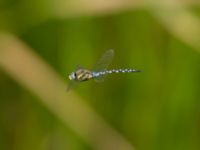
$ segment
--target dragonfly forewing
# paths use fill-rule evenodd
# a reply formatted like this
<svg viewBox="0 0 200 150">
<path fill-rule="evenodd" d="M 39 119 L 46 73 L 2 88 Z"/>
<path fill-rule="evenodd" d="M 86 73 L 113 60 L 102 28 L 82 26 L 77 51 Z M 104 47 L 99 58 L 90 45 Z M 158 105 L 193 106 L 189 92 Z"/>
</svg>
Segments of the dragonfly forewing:
<svg viewBox="0 0 200 150">
<path fill-rule="evenodd" d="M 112 49 L 108 50 L 100 57 L 100 58 L 95 65 L 92 70 L 94 71 L 92 72 L 98 72 L 105 71 L 111 63 L 114 57 L 114 50 Z M 104 76 L 100 76 L 93 79 L 97 82 L 101 82 L 104 81 Z"/>
</svg>

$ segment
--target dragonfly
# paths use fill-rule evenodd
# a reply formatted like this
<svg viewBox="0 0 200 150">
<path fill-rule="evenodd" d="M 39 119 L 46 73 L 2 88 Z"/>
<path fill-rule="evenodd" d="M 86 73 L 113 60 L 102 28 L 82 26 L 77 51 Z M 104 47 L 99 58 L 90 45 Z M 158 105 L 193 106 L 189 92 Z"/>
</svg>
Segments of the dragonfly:
<svg viewBox="0 0 200 150">
<path fill-rule="evenodd" d="M 90 70 L 86 69 L 81 66 L 77 66 L 76 70 L 69 74 L 69 80 L 72 82 L 68 85 L 67 92 L 74 84 L 86 81 L 93 79 L 97 82 L 101 82 L 104 81 L 104 77 L 109 74 L 118 73 L 130 73 L 141 72 L 141 70 L 133 69 L 111 69 L 107 70 L 108 66 L 110 65 L 114 57 L 114 50 L 113 49 L 107 50 L 100 58 L 95 65 L 92 70 Z"/>
</svg>

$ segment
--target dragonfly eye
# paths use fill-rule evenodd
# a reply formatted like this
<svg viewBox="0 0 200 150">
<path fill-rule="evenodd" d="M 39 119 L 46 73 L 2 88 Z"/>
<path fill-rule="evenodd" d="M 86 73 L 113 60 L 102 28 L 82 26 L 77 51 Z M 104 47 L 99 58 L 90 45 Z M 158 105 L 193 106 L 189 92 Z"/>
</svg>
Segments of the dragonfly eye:
<svg viewBox="0 0 200 150">
<path fill-rule="evenodd" d="M 73 74 L 74 76 L 74 80 L 77 76 L 76 72 L 75 71 Z"/>
</svg>

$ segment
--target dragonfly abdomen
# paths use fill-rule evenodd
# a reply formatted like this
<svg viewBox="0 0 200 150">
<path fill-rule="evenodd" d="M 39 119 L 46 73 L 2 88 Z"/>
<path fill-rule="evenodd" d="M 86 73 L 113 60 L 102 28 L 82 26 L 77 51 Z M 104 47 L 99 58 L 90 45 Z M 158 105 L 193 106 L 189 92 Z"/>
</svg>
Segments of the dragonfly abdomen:
<svg viewBox="0 0 200 150">
<path fill-rule="evenodd" d="M 109 74 L 116 73 L 127 73 L 140 72 L 140 70 L 130 69 L 111 69 L 113 70 L 108 70 L 97 72 L 93 72 L 93 77 L 97 77 L 102 76 Z"/>
</svg>

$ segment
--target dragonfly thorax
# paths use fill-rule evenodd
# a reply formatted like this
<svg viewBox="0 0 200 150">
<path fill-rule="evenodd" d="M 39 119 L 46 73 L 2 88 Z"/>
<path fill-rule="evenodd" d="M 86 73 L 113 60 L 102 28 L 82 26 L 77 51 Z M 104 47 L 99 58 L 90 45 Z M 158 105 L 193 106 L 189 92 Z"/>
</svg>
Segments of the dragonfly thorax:
<svg viewBox="0 0 200 150">
<path fill-rule="evenodd" d="M 86 81 L 92 78 L 93 78 L 92 72 L 88 70 L 81 68 L 79 69 L 78 69 L 74 72 L 73 72 L 69 75 L 69 79 L 72 80 L 81 81 L 79 82 L 83 81 Z"/>
</svg>

